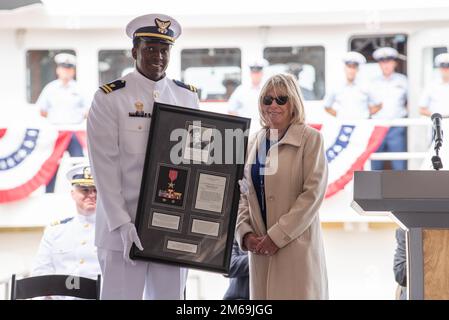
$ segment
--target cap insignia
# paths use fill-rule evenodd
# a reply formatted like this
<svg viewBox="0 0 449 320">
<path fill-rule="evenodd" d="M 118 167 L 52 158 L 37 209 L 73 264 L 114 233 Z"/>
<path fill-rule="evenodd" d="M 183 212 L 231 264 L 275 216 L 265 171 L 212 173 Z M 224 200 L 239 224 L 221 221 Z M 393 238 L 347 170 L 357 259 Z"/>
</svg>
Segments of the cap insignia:
<svg viewBox="0 0 449 320">
<path fill-rule="evenodd" d="M 83 169 L 83 173 L 84 179 L 93 179 L 91 172 L 91 171 L 90 167 L 86 167 Z"/>
<path fill-rule="evenodd" d="M 166 21 L 163 21 L 157 18 L 155 18 L 155 24 L 157 25 L 158 29 L 157 28 L 158 32 L 165 34 L 169 31 L 167 29 L 170 27 L 171 23 L 171 21 L 170 20 Z"/>
</svg>

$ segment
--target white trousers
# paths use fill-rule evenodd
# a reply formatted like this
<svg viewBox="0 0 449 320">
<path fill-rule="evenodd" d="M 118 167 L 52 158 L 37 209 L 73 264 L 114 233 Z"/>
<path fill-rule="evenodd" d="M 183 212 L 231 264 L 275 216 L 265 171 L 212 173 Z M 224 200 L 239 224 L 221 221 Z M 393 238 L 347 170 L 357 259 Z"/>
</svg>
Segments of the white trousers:
<svg viewBox="0 0 449 320">
<path fill-rule="evenodd" d="M 135 266 L 125 262 L 122 252 L 98 248 L 98 256 L 102 274 L 102 281 L 101 300 L 139 300 L 143 299 L 150 300 L 176 300 L 183 299 L 188 269 L 175 266 L 152 262 L 148 262 L 139 260 L 134 260 L 136 264 Z"/>
</svg>

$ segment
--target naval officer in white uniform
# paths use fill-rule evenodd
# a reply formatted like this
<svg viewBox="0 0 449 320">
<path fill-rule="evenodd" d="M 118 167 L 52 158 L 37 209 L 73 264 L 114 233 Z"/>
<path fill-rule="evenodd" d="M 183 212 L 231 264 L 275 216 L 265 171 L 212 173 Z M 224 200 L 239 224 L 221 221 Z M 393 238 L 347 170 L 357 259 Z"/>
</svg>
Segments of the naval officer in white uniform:
<svg viewBox="0 0 449 320">
<path fill-rule="evenodd" d="M 150 14 L 135 18 L 126 26 L 126 33 L 133 41 L 132 55 L 136 62 L 136 69 L 122 78 L 102 86 L 96 93 L 87 119 L 87 130 L 88 150 L 98 191 L 96 242 L 103 278 L 102 299 L 182 299 L 188 270 L 175 266 L 143 261 L 134 261 L 129 258 L 130 248 L 134 242 L 138 248 L 142 249 L 134 224 L 140 188 L 153 103 L 158 102 L 194 108 L 198 108 L 199 102 L 195 87 L 167 78 L 165 71 L 169 63 L 171 47 L 181 33 L 181 25 L 172 17 L 160 14 Z"/>
<path fill-rule="evenodd" d="M 357 76 L 360 66 L 366 63 L 366 58 L 361 54 L 355 51 L 351 51 L 346 53 L 343 59 L 345 76 L 345 83 L 341 85 L 338 89 L 332 91 L 327 94 L 324 100 L 324 105 L 325 111 L 338 119 L 343 120 L 368 119 L 371 115 L 377 113 L 381 108 L 381 104 L 367 86 L 362 84 L 357 80 Z"/>
<path fill-rule="evenodd" d="M 449 117 L 449 53 L 443 53 L 436 56 L 434 60 L 435 66 L 439 68 L 441 78 L 428 86 L 423 93 L 421 97 L 419 102 L 420 110 L 420 114 L 430 117 L 434 113 L 439 113 L 445 118 Z"/>
<path fill-rule="evenodd" d="M 97 255 L 97 249 L 94 244 L 96 199 L 96 191 L 89 164 L 80 164 L 70 169 L 67 174 L 68 179 L 72 185 L 71 195 L 76 205 L 77 213 L 74 217 L 70 217 L 56 222 L 46 228 L 38 250 L 32 272 L 33 276 L 41 275 L 56 274 L 73 275 L 97 279 L 97 275 L 101 273 Z"/>
</svg>

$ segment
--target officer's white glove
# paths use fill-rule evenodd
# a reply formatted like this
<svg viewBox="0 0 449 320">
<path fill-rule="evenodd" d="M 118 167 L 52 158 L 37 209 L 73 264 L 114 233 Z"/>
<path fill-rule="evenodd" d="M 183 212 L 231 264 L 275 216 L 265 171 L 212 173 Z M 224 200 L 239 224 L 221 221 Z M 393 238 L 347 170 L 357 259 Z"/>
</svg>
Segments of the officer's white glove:
<svg viewBox="0 0 449 320">
<path fill-rule="evenodd" d="M 124 248 L 123 255 L 123 257 L 126 263 L 130 263 L 133 265 L 137 264 L 132 260 L 131 260 L 129 256 L 131 248 L 133 243 L 135 243 L 137 247 L 141 250 L 143 250 L 143 247 L 138 236 L 137 231 L 134 224 L 130 222 L 124 224 L 119 227 L 119 230 Z"/>
<path fill-rule="evenodd" d="M 244 179 L 238 180 L 238 183 L 240 187 L 240 192 L 243 194 L 247 194 L 249 190 L 249 186 L 247 181 L 246 178 L 242 178 Z"/>
</svg>

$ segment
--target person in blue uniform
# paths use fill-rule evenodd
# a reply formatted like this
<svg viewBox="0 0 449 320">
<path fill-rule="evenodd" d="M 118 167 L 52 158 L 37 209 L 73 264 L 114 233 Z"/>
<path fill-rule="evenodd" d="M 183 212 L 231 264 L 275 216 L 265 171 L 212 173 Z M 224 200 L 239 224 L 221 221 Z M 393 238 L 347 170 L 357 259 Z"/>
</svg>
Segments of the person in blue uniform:
<svg viewBox="0 0 449 320">
<path fill-rule="evenodd" d="M 389 47 L 377 48 L 373 53 L 373 57 L 379 64 L 382 74 L 373 80 L 372 84 L 373 90 L 378 96 L 382 104 L 382 109 L 371 117 L 374 119 L 396 119 L 408 117 L 407 102 L 408 88 L 407 79 L 405 75 L 395 72 L 397 61 L 395 61 L 401 57 L 396 49 Z M 407 152 L 407 146 L 406 127 L 390 127 L 385 138 L 376 152 Z M 407 170 L 407 160 L 392 160 L 391 164 L 392 170 Z M 384 169 L 385 161 L 376 160 L 371 162 L 372 170 L 380 170 Z"/>
<path fill-rule="evenodd" d="M 87 116 L 88 108 L 88 104 L 75 80 L 76 58 L 74 55 L 67 53 L 59 53 L 54 58 L 56 65 L 56 71 L 57 79 L 47 84 L 42 91 L 36 103 L 40 111 L 41 116 L 47 118 L 50 123 L 54 125 L 74 125 L 82 123 Z M 83 150 L 81 145 L 74 132 L 69 143 L 67 150 L 72 157 L 83 157 Z M 54 191 L 56 177 L 58 169 L 56 171 L 46 187 L 46 192 L 50 193 Z"/>
<path fill-rule="evenodd" d="M 100 267 L 97 256 L 97 249 L 94 244 L 95 228 L 96 196 L 96 188 L 91 173 L 90 167 L 87 163 L 83 163 L 70 168 L 67 174 L 67 178 L 72 184 L 71 196 L 75 203 L 77 212 L 76 216 L 71 216 L 53 223 L 45 229 L 38 251 L 31 274 L 34 276 L 40 275 L 59 274 L 79 276 L 97 279 L 97 275 L 101 273 Z"/>
<path fill-rule="evenodd" d="M 132 53 L 136 67 L 134 71 L 115 81 L 101 86 L 94 97 L 87 121 L 87 131 L 88 151 L 98 191 L 98 198 L 96 242 L 103 278 L 102 299 L 183 299 L 187 273 L 187 269 L 176 266 L 153 262 L 133 261 L 128 257 L 133 242 L 141 251 L 145 245 L 141 243 L 134 224 L 145 158 L 145 154 L 154 102 L 158 102 L 185 107 L 198 108 L 198 96 L 195 87 L 167 78 L 166 73 L 170 58 L 170 50 L 181 33 L 181 26 L 173 17 L 160 14 L 150 14 L 135 18 L 126 26 L 126 32 L 133 42 Z"/>
</svg>

